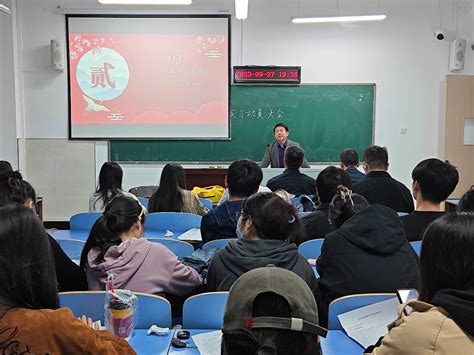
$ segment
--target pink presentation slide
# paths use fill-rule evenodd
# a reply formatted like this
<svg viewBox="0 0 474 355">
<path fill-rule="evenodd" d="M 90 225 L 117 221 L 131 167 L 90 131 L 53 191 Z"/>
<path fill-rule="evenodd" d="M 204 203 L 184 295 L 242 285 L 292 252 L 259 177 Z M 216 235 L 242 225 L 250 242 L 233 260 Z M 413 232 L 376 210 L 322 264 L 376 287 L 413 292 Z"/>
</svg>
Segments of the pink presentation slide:
<svg viewBox="0 0 474 355">
<path fill-rule="evenodd" d="M 85 34 L 71 33 L 69 38 L 70 91 L 71 125 L 167 125 L 220 124 L 227 125 L 228 115 L 228 35 L 183 35 L 155 34 L 151 35 L 123 34 Z"/>
</svg>

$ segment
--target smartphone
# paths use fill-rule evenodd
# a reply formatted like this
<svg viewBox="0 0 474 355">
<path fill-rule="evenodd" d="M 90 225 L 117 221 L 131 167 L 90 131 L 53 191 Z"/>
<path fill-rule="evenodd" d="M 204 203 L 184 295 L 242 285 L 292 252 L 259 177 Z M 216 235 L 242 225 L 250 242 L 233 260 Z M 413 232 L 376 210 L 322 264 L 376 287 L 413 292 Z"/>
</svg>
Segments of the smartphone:
<svg viewBox="0 0 474 355">
<path fill-rule="evenodd" d="M 401 289 L 396 291 L 400 304 L 403 304 L 410 301 L 417 300 L 419 295 L 417 290 L 415 289 Z M 414 310 L 410 307 L 409 306 L 405 307 L 404 312 L 407 316 L 408 315 Z"/>
<path fill-rule="evenodd" d="M 418 299 L 418 291 L 415 289 L 401 289 L 396 291 L 397 295 L 397 296 L 401 304 L 405 303 L 409 301 L 416 300 Z"/>
</svg>

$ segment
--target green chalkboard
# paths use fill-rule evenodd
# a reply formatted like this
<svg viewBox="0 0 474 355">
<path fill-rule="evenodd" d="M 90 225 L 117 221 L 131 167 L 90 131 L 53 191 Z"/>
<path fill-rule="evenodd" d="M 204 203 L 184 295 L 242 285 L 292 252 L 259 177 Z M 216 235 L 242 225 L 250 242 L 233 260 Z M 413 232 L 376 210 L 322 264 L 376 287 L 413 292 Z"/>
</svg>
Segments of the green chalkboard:
<svg viewBox="0 0 474 355">
<path fill-rule="evenodd" d="M 299 143 L 305 151 L 308 161 L 313 162 L 338 162 L 340 151 L 348 147 L 355 148 L 360 154 L 368 146 L 372 144 L 373 136 L 375 85 L 367 84 L 363 85 L 305 85 L 292 87 L 274 86 L 231 86 L 231 141 L 151 141 L 147 140 L 121 141 L 111 141 L 110 158 L 115 161 L 131 161 L 135 162 L 158 161 L 193 162 L 229 162 L 243 157 L 258 161 L 262 160 L 266 145 L 274 141 L 273 126 L 280 121 L 286 123 L 290 129 L 290 139 Z"/>
</svg>

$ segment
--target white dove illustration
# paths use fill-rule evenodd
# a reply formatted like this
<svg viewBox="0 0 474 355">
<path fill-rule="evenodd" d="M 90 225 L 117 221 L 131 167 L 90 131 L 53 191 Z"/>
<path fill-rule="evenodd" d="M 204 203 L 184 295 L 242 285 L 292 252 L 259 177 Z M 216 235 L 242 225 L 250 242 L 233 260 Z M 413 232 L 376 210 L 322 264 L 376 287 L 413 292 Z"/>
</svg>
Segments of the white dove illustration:
<svg viewBox="0 0 474 355">
<path fill-rule="evenodd" d="M 87 107 L 85 108 L 85 112 L 101 112 L 101 111 L 105 112 L 109 112 L 110 110 L 106 107 L 102 105 L 102 101 L 98 104 L 95 103 L 94 100 L 82 94 L 83 98 L 87 104 Z"/>
</svg>

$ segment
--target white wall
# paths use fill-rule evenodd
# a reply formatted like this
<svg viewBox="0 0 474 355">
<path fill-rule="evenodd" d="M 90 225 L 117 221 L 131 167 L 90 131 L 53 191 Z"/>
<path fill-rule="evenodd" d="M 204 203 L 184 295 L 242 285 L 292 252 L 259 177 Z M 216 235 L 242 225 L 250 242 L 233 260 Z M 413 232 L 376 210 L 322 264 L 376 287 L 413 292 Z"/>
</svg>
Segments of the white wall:
<svg viewBox="0 0 474 355">
<path fill-rule="evenodd" d="M 13 26 L 14 16 L 0 12 L 0 160 L 6 160 L 10 162 L 14 168 L 18 168 L 18 159 L 16 135 L 15 98 L 15 92 L 14 77 L 15 73 L 14 66 Z M 1 1 L 5 5 L 12 8 L 12 1 Z"/>
<path fill-rule="evenodd" d="M 250 0 L 249 19 L 243 22 L 232 20 L 232 64 L 274 64 L 301 65 L 303 81 L 307 83 L 377 83 L 375 134 L 375 143 L 388 146 L 390 158 L 390 171 L 394 177 L 409 185 L 412 168 L 419 160 L 440 155 L 440 124 L 443 111 L 443 84 L 448 65 L 449 43 L 435 40 L 433 34 L 440 22 L 437 0 L 380 0 L 380 11 L 388 15 L 387 21 L 372 23 L 348 24 L 296 25 L 288 21 L 298 13 L 298 0 Z M 19 39 L 21 70 L 20 75 L 24 89 L 23 118 L 26 138 L 66 139 L 67 135 L 67 73 L 55 73 L 50 68 L 49 40 L 53 38 L 65 38 L 65 17 L 55 12 L 57 3 L 65 9 L 98 8 L 96 0 L 35 0 L 18 0 Z M 471 46 L 473 29 L 471 0 L 442 0 L 441 24 L 454 36 L 457 27 L 457 36 L 469 40 L 464 74 L 472 74 L 474 70 Z M 334 0 L 299 0 L 300 14 L 305 16 L 336 14 L 336 5 Z M 378 2 L 374 0 L 339 0 L 340 14 L 376 12 Z M 195 0 L 192 9 L 233 9 L 233 0 Z M 125 179 L 129 185 L 140 185 L 139 174 L 133 174 L 137 167 L 125 167 Z M 103 149 L 96 152 L 96 165 L 100 166 L 107 156 Z M 127 178 L 127 170 L 138 180 Z M 407 134 L 400 135 L 401 128 L 407 128 Z M 10 85 L 1 83 L 2 92 Z"/>
</svg>

